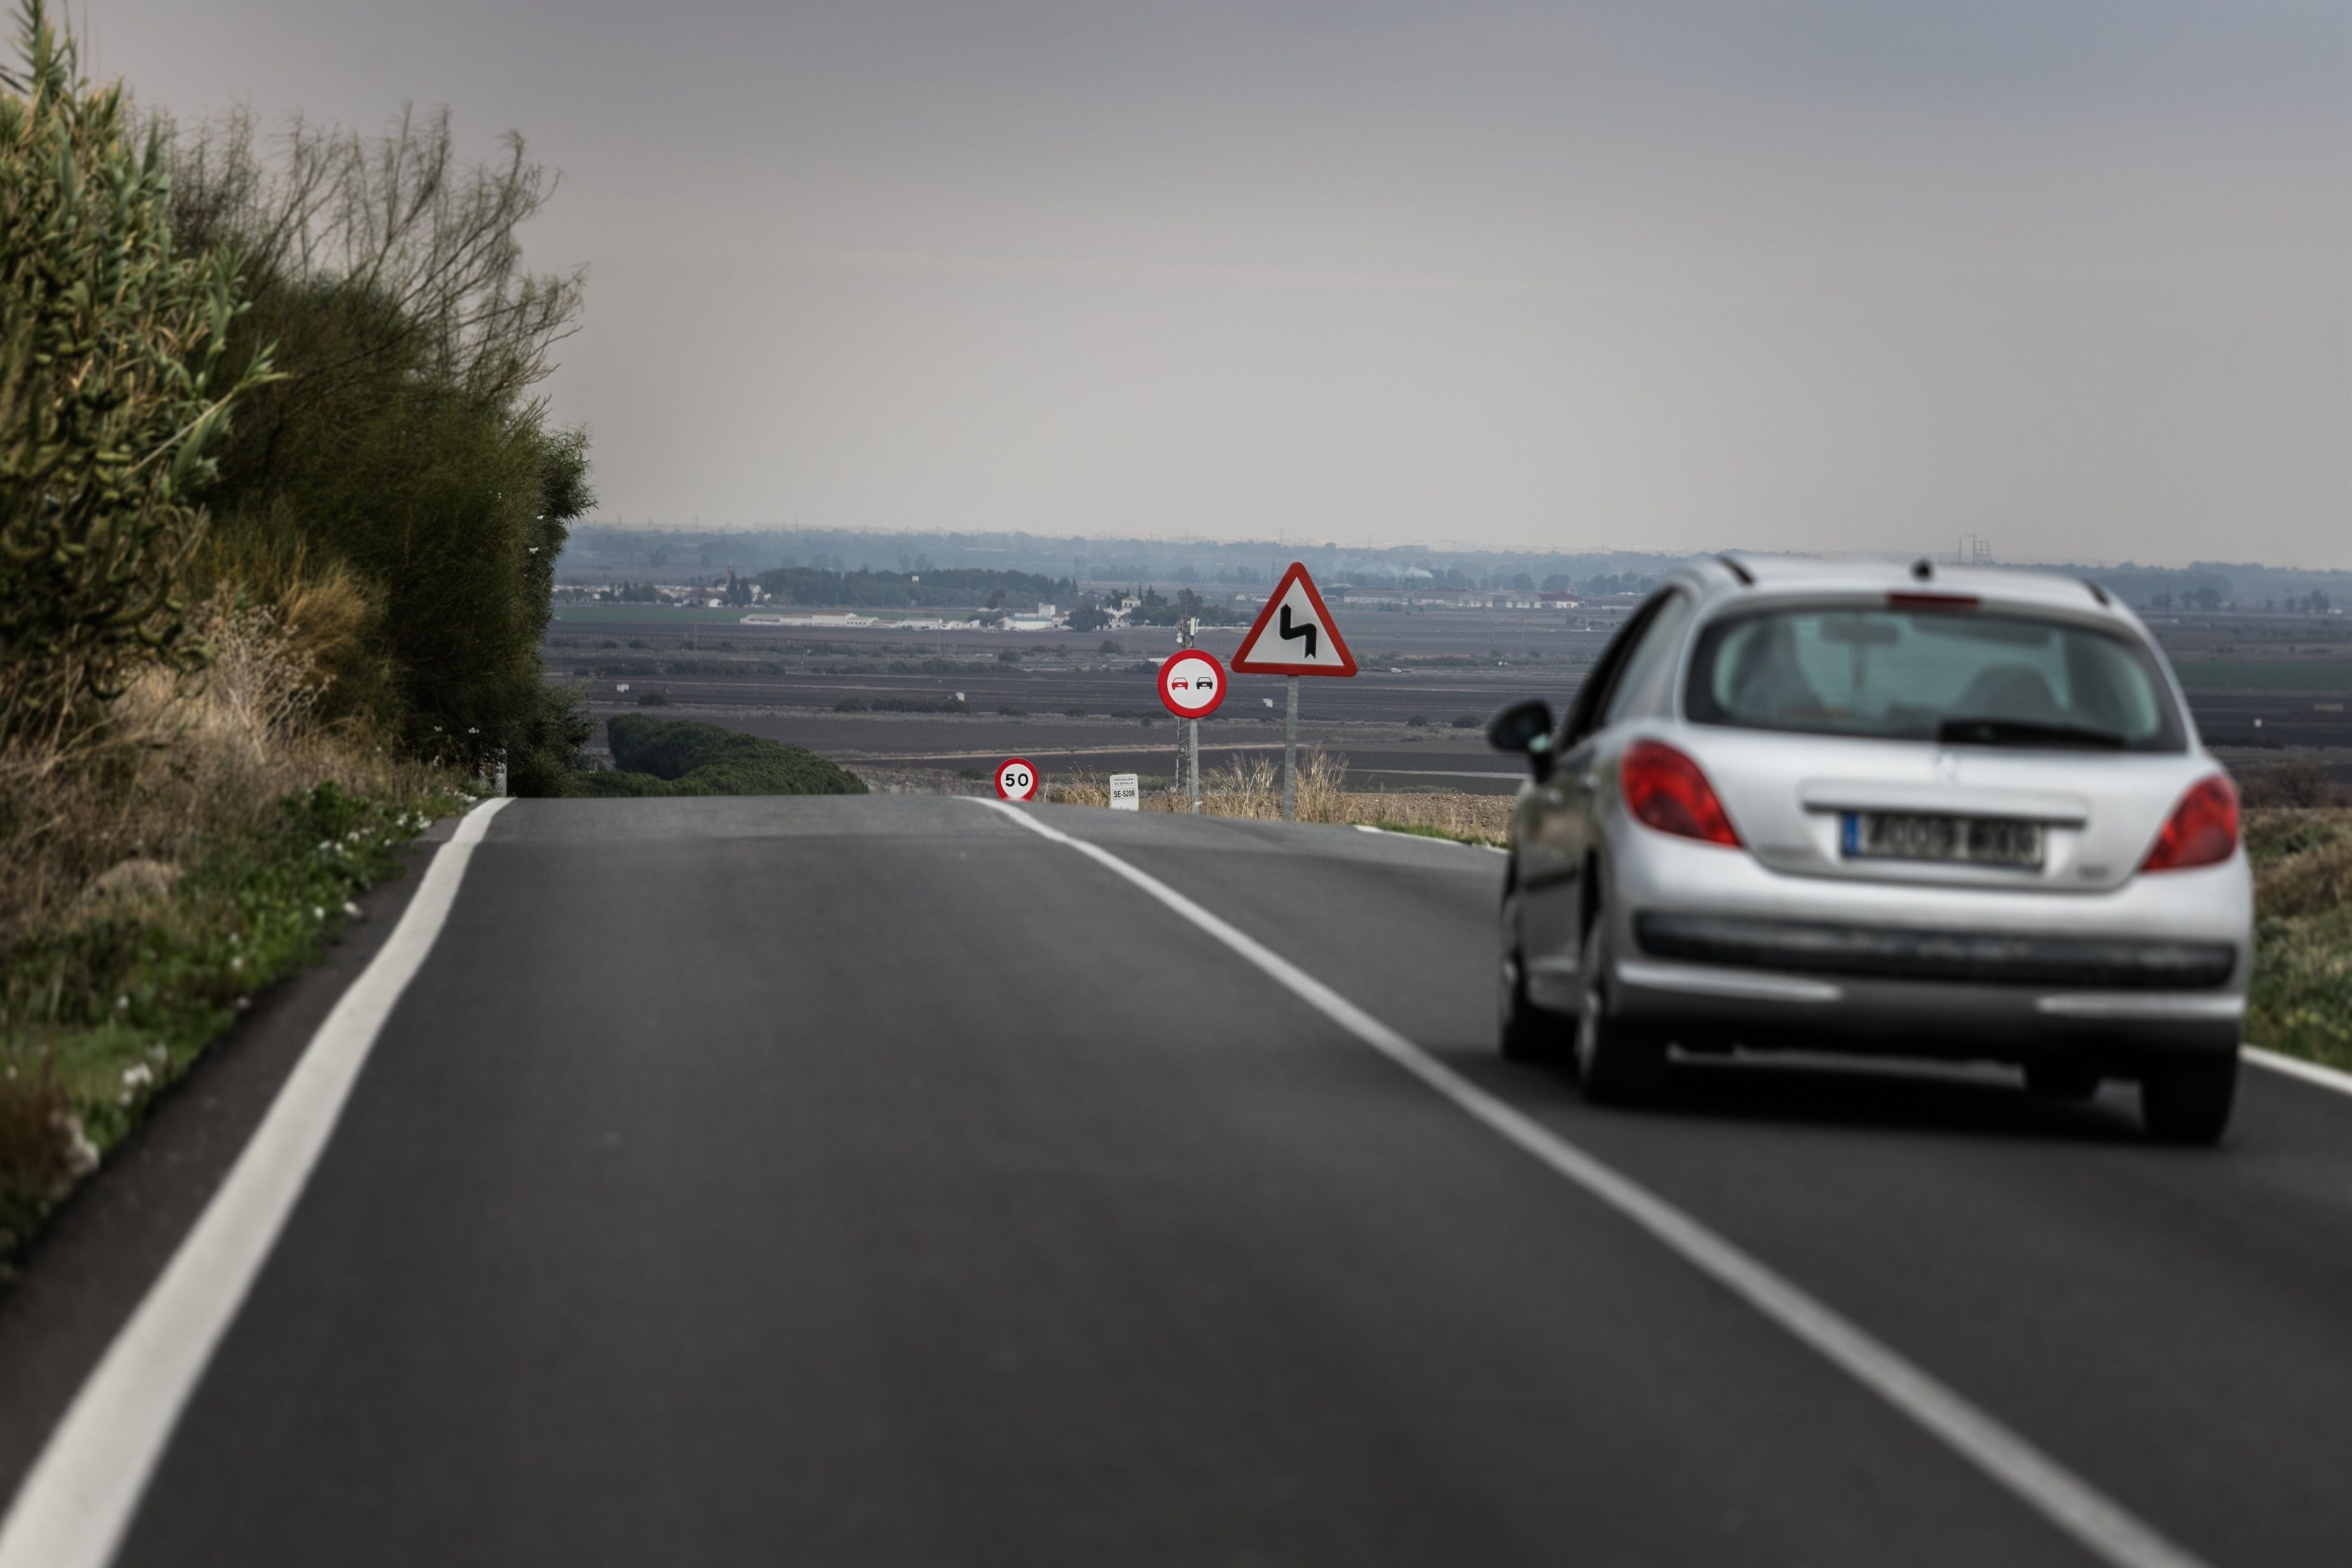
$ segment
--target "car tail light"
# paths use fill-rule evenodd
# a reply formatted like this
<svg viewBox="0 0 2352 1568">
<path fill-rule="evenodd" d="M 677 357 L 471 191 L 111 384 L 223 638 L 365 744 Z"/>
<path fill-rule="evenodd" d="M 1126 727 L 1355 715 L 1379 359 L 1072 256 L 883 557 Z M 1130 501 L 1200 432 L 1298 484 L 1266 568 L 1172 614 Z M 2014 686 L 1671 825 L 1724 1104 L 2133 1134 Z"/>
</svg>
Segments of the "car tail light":
<svg viewBox="0 0 2352 1568">
<path fill-rule="evenodd" d="M 2184 794 L 2161 831 L 2140 870 L 2154 872 L 2209 865 L 2228 860 L 2237 848 L 2240 836 L 2239 806 L 2234 788 L 2223 775 L 2214 775 L 2198 782 Z"/>
<path fill-rule="evenodd" d="M 1740 847 L 1740 841 L 1708 780 L 1696 763 L 1676 748 L 1654 741 L 1638 741 L 1625 750 L 1620 765 L 1621 789 L 1627 806 L 1635 818 L 1656 831 L 1729 847 Z"/>
</svg>

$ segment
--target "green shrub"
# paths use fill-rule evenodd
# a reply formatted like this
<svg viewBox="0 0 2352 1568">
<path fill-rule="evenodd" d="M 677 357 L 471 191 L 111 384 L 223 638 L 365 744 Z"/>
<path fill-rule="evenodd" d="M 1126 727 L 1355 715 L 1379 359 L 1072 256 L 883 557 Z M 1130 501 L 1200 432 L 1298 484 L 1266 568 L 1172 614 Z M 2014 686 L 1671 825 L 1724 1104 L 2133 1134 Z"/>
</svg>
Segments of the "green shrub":
<svg viewBox="0 0 2352 1568">
<path fill-rule="evenodd" d="M 194 497 L 210 481 L 231 406 L 269 380 L 269 349 L 258 341 L 227 353 L 240 310 L 228 255 L 176 246 L 168 221 L 170 183 L 162 137 L 132 135 L 121 88 L 92 89 L 81 75 L 73 42 L 52 27 L 44 0 L 25 0 L 18 23 L 23 79 L 0 85 L 0 739 L 63 739 L 96 716 L 138 669 L 162 657 L 194 668 L 202 652 L 186 644 L 178 593 L 180 569 L 203 528 Z"/>
<path fill-rule="evenodd" d="M 170 215 L 181 239 L 235 254 L 252 305 L 231 331 L 227 365 L 249 369 L 266 341 L 277 344 L 277 382 L 248 400 L 220 450 L 211 535 L 198 571 L 288 605 L 311 583 L 345 582 L 354 608 L 347 632 L 316 650 L 331 684 L 320 702 L 322 717 L 356 716 L 414 755 L 478 771 L 503 752 L 512 779 L 568 779 L 574 758 L 523 755 L 563 741 L 579 725 L 551 716 L 540 660 L 555 560 L 573 519 L 591 505 L 584 435 L 549 426 L 533 389 L 580 308 L 580 277 L 525 273 L 516 232 L 552 194 L 552 176 L 527 162 L 519 141 L 491 167 L 462 164 L 446 115 L 370 138 L 299 121 L 262 154 L 250 119 L 235 115 L 176 143 Z"/>
<path fill-rule="evenodd" d="M 864 794 L 864 781 L 814 752 L 698 721 L 660 719 L 639 714 L 624 714 L 608 721 L 607 734 L 618 770 L 583 776 L 582 792 L 596 796 L 760 795 Z"/>
</svg>

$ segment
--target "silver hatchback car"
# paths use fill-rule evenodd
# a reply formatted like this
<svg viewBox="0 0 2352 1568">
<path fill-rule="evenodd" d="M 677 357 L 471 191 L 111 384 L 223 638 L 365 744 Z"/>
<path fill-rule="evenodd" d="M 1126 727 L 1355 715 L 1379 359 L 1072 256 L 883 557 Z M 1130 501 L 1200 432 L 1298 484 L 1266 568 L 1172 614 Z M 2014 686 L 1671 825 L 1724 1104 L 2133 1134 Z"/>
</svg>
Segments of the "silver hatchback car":
<svg viewBox="0 0 2352 1568">
<path fill-rule="evenodd" d="M 2146 1128 L 2167 1141 L 2214 1142 L 2231 1116 L 2252 941 L 2252 897 L 2233 787 L 2200 742 L 2171 673 L 2137 617 L 2094 584 L 2048 574 L 1727 556 L 1678 572 L 1626 621 L 1559 723 L 1540 700 L 1507 706 L 1488 726 L 1496 747 L 1527 755 L 1533 776 L 1516 801 L 1501 922 L 1500 1045 L 1517 1061 L 1567 1052 L 1592 1098 L 1638 1101 L 1663 1087 L 1667 1051 L 1794 1049 L 2017 1062 L 2034 1092 L 2082 1098 L 2108 1078 L 2137 1080 Z"/>
</svg>

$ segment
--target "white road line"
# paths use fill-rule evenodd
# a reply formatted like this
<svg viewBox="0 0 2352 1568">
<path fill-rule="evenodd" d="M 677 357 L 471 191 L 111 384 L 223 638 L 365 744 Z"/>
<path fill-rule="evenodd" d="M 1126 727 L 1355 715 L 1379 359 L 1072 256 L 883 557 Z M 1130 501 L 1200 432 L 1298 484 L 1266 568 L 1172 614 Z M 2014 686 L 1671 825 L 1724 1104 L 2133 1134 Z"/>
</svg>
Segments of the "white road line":
<svg viewBox="0 0 2352 1568">
<path fill-rule="evenodd" d="M 1389 829 L 1370 824 L 1358 823 L 1354 825 L 1358 831 L 1374 834 L 1400 837 L 1502 853 L 1509 852 L 1493 844 L 1475 843 L 1462 840 Z"/>
<path fill-rule="evenodd" d="M 0 1528 L 0 1568 L 103 1568 L 117 1550 L 180 1415 L 295 1206 L 385 1021 L 442 931 L 473 852 L 505 798 L 474 807 L 437 852 L 388 940 L 324 1020 L 221 1187 L 83 1386 L 23 1485 Z"/>
<path fill-rule="evenodd" d="M 2241 1048 L 2244 1059 L 2274 1071 L 2341 1093 L 2352 1094 L 2352 1074 L 2248 1044 Z"/>
<path fill-rule="evenodd" d="M 2116 1568 L 2199 1568 L 2199 1560 L 2133 1516 L 2016 1433 L 1853 1322 L 1685 1213 L 1463 1077 L 1318 980 L 1184 895 L 1093 843 L 1079 840 L 1001 801 L 979 800 L 1037 833 L 1078 852 L 1127 881 L 1221 943 L 1328 1019 L 1492 1130 L 1633 1224 L 1913 1420 L 2096 1557 Z"/>
</svg>

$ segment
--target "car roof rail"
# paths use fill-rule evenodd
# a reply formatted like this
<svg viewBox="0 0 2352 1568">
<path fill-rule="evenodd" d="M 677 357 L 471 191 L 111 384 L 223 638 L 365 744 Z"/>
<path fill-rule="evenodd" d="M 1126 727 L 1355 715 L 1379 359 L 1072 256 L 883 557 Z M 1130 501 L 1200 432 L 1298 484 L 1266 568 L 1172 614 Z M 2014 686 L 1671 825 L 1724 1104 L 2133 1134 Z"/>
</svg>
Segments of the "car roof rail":
<svg viewBox="0 0 2352 1568">
<path fill-rule="evenodd" d="M 1729 552 L 1721 552 L 1715 558 L 1729 570 L 1742 586 L 1753 586 L 1756 580 L 1750 570 Z"/>
</svg>

